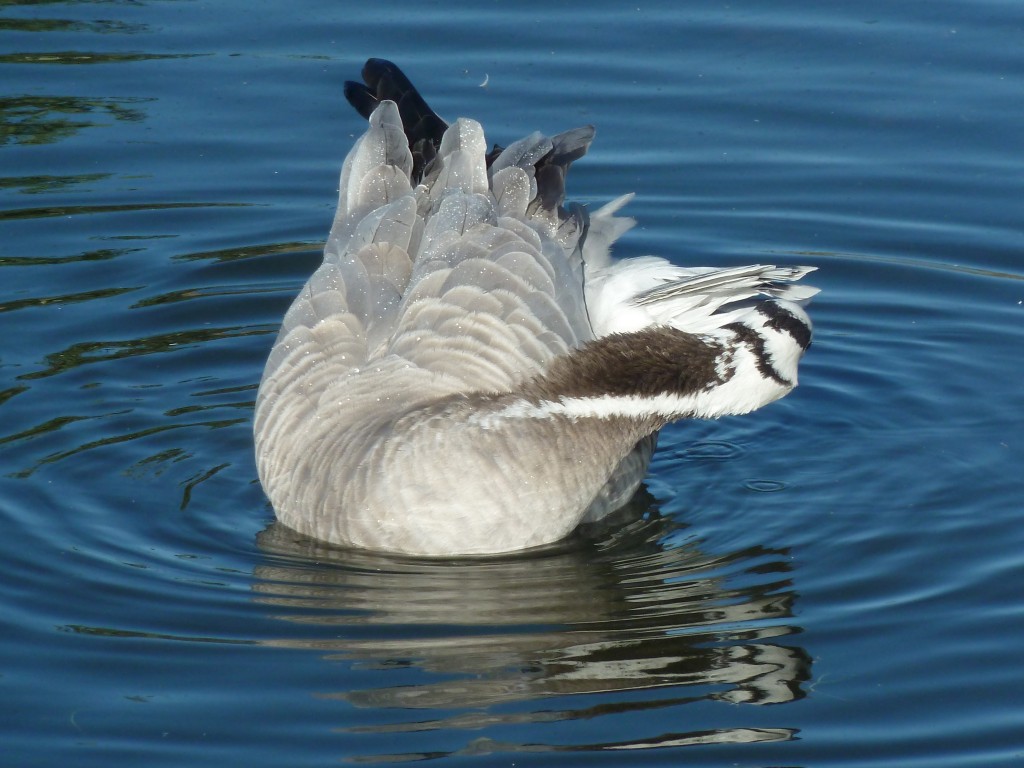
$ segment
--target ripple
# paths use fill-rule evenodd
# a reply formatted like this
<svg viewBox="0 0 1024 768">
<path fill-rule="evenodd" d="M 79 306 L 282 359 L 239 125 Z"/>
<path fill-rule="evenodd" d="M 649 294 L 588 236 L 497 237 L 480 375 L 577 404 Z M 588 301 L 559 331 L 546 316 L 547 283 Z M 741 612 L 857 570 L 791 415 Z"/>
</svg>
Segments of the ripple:
<svg viewBox="0 0 1024 768">
<path fill-rule="evenodd" d="M 477 12 L 450 13 L 442 36 L 424 3 L 382 23 L 380 7 L 317 2 L 297 15 L 288 4 L 198 3 L 15 3 L 4 3 L 6 92 L 0 99 L 1 320 L 7 320 L 0 362 L 0 604 L 3 610 L 4 755 L 23 764 L 106 766 L 128 753 L 153 765 L 319 765 L 435 759 L 463 765 L 916 765 L 1014 764 L 1019 757 L 1024 529 L 1020 524 L 1022 291 L 1018 96 L 1014 70 L 1021 11 L 1012 3 L 892 4 L 865 22 L 820 3 L 745 13 L 710 4 L 699 12 L 593 12 L 582 36 L 576 11 L 517 3 L 486 11 L 507 30 L 527 30 L 513 45 L 490 45 Z M 596 122 L 601 137 L 568 182 L 591 205 L 636 188 L 629 213 L 642 223 L 621 240 L 618 255 L 663 254 L 685 264 L 816 263 L 815 340 L 791 397 L 742 419 L 685 423 L 664 431 L 645 499 L 618 518 L 550 548 L 494 560 L 413 560 L 324 547 L 274 525 L 253 466 L 250 419 L 255 385 L 288 301 L 320 260 L 340 159 L 359 124 L 338 95 L 351 53 L 382 32 L 423 44 L 409 64 L 447 113 L 484 117 L 498 142 L 530 129 Z M 641 40 L 651 56 L 593 56 L 593 47 Z M 612 110 L 591 96 L 612 94 Z"/>
<path fill-rule="evenodd" d="M 79 206 L 59 206 L 0 210 L 0 220 L 14 220 L 77 216 L 89 216 L 98 214 L 166 210 L 208 208 L 235 208 L 248 207 L 246 203 L 210 202 L 175 202 L 167 203 L 119 204 Z"/>
<path fill-rule="evenodd" d="M 687 461 L 727 461 L 740 457 L 744 451 L 742 447 L 731 442 L 715 440 L 706 440 L 693 443 L 681 450 L 677 450 L 674 454 L 677 458 Z"/>
<path fill-rule="evenodd" d="M 101 121 L 81 118 L 93 114 L 110 116 L 117 120 L 135 122 L 143 120 L 145 115 L 137 106 L 155 100 L 151 98 L 97 98 L 69 95 L 19 95 L 0 98 L 0 142 L 11 141 L 21 144 L 34 145 L 47 144 L 67 139 L 82 129 L 100 125 Z M 10 57 L 0 57 L 0 62 L 7 61 Z M 17 57 L 25 54 L 12 54 Z"/>
<path fill-rule="evenodd" d="M 760 493 L 773 493 L 785 490 L 787 486 L 782 481 L 752 479 L 744 482 L 744 487 L 752 491 Z"/>
<path fill-rule="evenodd" d="M 215 342 L 225 339 L 272 333 L 271 329 L 255 329 L 248 327 L 220 327 L 183 330 L 129 340 L 77 342 L 65 349 L 45 355 L 46 365 L 44 369 L 20 375 L 19 379 L 29 380 L 54 376 L 80 366 L 122 359 L 128 357 L 172 352 L 184 347 Z"/>
<path fill-rule="evenodd" d="M 790 642 L 800 630 L 792 624 L 795 594 L 787 577 L 789 553 L 752 549 L 711 557 L 694 543 L 670 548 L 661 544 L 678 526 L 651 510 L 639 516 L 634 509 L 629 538 L 617 541 L 580 535 L 562 544 L 513 557 L 448 560 L 415 559 L 336 548 L 305 538 L 275 523 L 257 539 L 267 561 L 256 569 L 252 599 L 276 610 L 276 619 L 294 628 L 267 645 L 318 650 L 327 664 L 345 663 L 359 670 L 384 672 L 372 686 L 316 694 L 366 710 L 373 720 L 343 730 L 370 734 L 506 728 L 532 722 L 576 721 L 626 716 L 703 701 L 739 704 L 776 704 L 802 698 L 811 663 L 808 654 Z M 531 750 L 641 749 L 761 738 L 742 729 L 671 734 L 650 733 L 642 726 L 628 742 L 530 745 Z M 790 730 L 768 728 L 771 738 L 792 738 Z M 363 760 L 398 759 L 375 754 Z M 524 749 L 504 742 L 503 749 Z"/>
<path fill-rule="evenodd" d="M 0 64 L 47 64 L 70 65 L 119 63 L 158 60 L 191 58 L 207 55 L 202 53 L 180 54 L 115 53 L 111 52 L 65 51 L 23 52 L 0 55 Z"/>
</svg>

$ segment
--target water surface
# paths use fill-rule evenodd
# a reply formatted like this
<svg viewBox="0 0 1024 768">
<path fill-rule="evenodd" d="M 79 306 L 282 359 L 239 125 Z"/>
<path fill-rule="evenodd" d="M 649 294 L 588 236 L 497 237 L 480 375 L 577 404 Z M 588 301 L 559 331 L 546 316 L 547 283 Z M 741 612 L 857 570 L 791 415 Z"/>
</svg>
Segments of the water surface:
<svg viewBox="0 0 1024 768">
<path fill-rule="evenodd" d="M 463 765 L 1010 766 L 1024 764 L 1022 442 L 1024 327 L 1024 150 L 1020 80 L 1024 9 L 1014 2 L 592 4 L 564 11 L 536 2 L 482 5 L 189 2 L 14 2 L 0 4 L 0 559 L 2 745 L 10 765 L 310 765 L 427 760 Z M 662 254 L 681 264 L 802 263 L 816 265 L 815 336 L 796 393 L 750 417 L 676 425 L 664 431 L 645 492 L 616 522 L 540 552 L 492 560 L 425 561 L 330 549 L 277 527 L 256 480 L 250 432 L 255 387 L 282 314 L 316 263 L 333 211 L 339 166 L 361 124 L 340 93 L 371 54 L 399 60 L 443 115 L 480 118 L 492 142 L 593 122 L 599 138 L 568 181 L 572 198 L 595 205 L 631 190 L 638 226 L 619 244 L 620 255 Z"/>
</svg>

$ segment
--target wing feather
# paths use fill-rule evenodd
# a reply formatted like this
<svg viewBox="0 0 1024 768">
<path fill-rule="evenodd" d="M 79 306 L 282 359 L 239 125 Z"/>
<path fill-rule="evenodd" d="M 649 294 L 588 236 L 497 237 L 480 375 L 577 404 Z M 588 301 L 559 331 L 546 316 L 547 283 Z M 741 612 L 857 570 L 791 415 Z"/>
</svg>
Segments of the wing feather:
<svg viewBox="0 0 1024 768">
<path fill-rule="evenodd" d="M 373 108 L 366 131 L 344 161 L 339 183 L 339 201 L 321 265 L 308 280 L 288 312 L 264 373 L 257 404 L 277 400 L 275 408 L 258 408 L 258 431 L 281 451 L 291 444 L 290 433 L 312 428 L 330 407 L 335 429 L 355 415 L 335 415 L 345 402 L 386 402 L 392 418 L 406 405 L 457 392 L 506 391 L 543 371 L 551 360 L 593 336 L 584 304 L 581 241 L 587 223 L 584 215 L 561 208 L 565 169 L 587 149 L 594 132 L 588 127 L 550 138 L 535 132 L 490 158 L 483 131 L 476 121 L 460 119 L 449 127 L 435 146 L 437 154 L 420 165 L 425 177 L 414 189 L 414 160 L 398 106 L 372 89 L 356 95 Z"/>
</svg>

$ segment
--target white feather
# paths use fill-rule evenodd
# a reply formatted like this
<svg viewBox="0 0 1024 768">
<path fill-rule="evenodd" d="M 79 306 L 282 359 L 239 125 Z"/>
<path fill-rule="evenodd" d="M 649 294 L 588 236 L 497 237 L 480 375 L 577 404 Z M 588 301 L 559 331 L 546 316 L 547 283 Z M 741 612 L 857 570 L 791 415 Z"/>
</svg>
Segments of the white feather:
<svg viewBox="0 0 1024 768">
<path fill-rule="evenodd" d="M 707 333 L 744 317 L 748 308 L 729 310 L 729 305 L 737 305 L 761 295 L 803 301 L 819 292 L 814 287 L 786 285 L 791 281 L 799 279 L 815 268 L 778 268 L 772 265 L 758 265 L 721 269 L 707 267 L 687 268 L 677 266 L 660 257 L 648 256 L 616 261 L 601 269 L 589 271 L 585 287 L 592 325 L 597 336 L 632 332 L 654 325 L 667 325 L 691 333 Z"/>
</svg>

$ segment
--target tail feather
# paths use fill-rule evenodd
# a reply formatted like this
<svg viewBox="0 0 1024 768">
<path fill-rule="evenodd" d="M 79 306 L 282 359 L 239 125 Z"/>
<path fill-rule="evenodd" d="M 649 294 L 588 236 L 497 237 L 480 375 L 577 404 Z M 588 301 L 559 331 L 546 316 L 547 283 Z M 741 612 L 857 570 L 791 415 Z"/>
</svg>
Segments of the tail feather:
<svg viewBox="0 0 1024 768">
<path fill-rule="evenodd" d="M 611 245 L 637 223 L 632 217 L 614 215 L 634 197 L 634 193 L 628 193 L 608 203 L 590 214 L 588 236 L 583 248 L 583 258 L 589 270 L 598 270 L 608 267 L 611 262 Z"/>
<path fill-rule="evenodd" d="M 586 286 L 588 306 L 595 333 L 599 336 L 620 332 L 630 332 L 654 325 L 667 325 L 692 333 L 707 333 L 741 319 L 761 297 L 796 304 L 805 301 L 818 292 L 816 288 L 793 283 L 812 271 L 814 267 L 777 267 L 773 265 L 755 265 L 733 268 L 683 268 L 657 257 L 641 257 L 620 261 L 589 273 Z"/>
<path fill-rule="evenodd" d="M 737 268 L 723 269 L 706 268 L 705 271 L 679 270 L 686 273 L 675 279 L 669 279 L 661 284 L 638 293 L 633 300 L 637 305 L 652 305 L 689 296 L 721 296 L 732 302 L 760 294 L 792 300 L 807 300 L 818 292 L 816 288 L 791 284 L 816 268 L 810 267 L 777 267 L 773 265 L 752 265 Z"/>
</svg>

